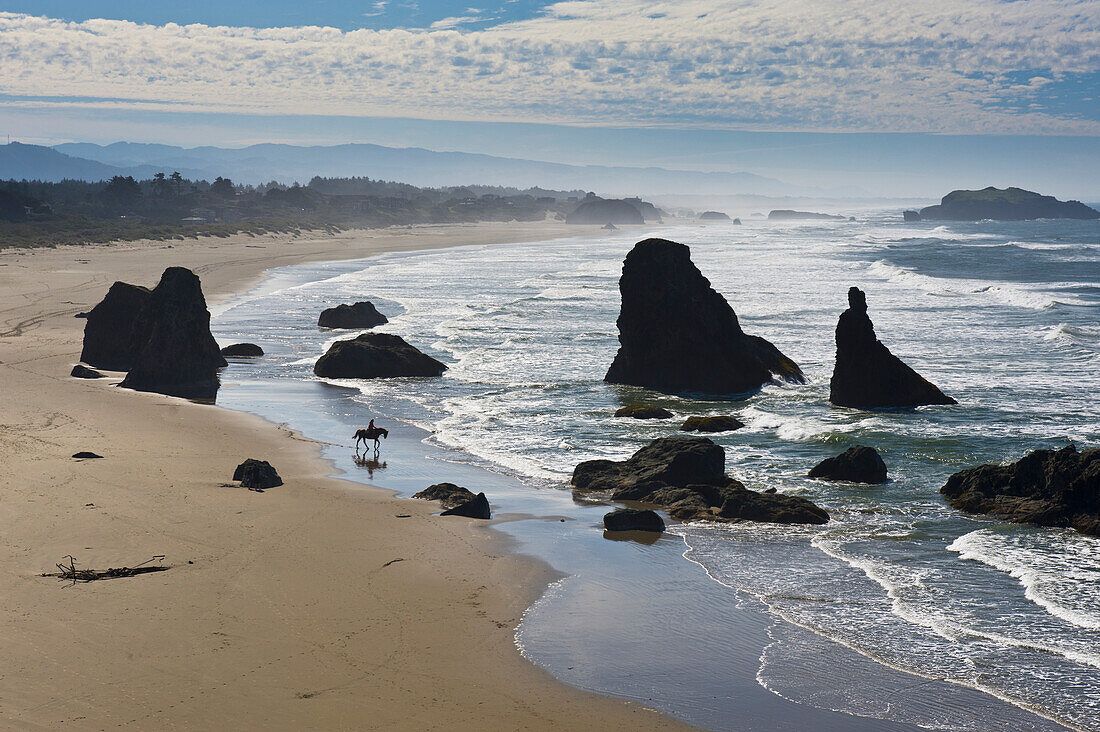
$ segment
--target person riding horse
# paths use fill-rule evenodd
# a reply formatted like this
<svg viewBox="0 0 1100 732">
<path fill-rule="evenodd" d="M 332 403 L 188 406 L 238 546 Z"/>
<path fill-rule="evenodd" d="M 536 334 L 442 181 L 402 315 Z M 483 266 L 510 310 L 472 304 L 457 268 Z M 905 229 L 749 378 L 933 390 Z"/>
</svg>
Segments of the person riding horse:
<svg viewBox="0 0 1100 732">
<path fill-rule="evenodd" d="M 370 440 L 374 440 L 374 449 L 376 453 L 379 449 L 379 438 L 388 438 L 388 430 L 376 426 L 373 417 L 369 423 L 368 428 L 357 430 L 355 434 L 355 448 L 358 452 L 360 442 L 365 443 Z"/>
</svg>

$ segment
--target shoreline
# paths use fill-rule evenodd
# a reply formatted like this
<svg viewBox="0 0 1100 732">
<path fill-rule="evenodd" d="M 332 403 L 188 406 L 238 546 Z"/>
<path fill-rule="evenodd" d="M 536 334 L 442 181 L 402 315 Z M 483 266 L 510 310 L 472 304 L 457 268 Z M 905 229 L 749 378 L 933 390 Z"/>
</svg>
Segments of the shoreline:
<svg viewBox="0 0 1100 732">
<path fill-rule="evenodd" d="M 0 253 L 0 368 L 9 387 L 0 420 L 0 445 L 9 456 L 0 509 L 7 531 L 0 594 L 4 615 L 0 719 L 25 728 L 131 726 L 146 727 L 231 725 L 246 728 L 451 725 L 574 729 L 613 724 L 645 729 L 684 728 L 681 724 L 637 705 L 573 689 L 527 661 L 515 650 L 511 630 L 553 577 L 548 567 L 507 550 L 506 538 L 467 522 L 430 520 L 436 506 L 391 497 L 385 490 L 355 490 L 336 477 L 316 442 L 252 415 L 157 395 L 115 391 L 103 381 L 81 381 L 67 375 L 79 353 L 83 322 L 72 315 L 95 305 L 115 279 L 150 285 L 171 265 L 188 266 L 200 275 L 211 306 L 251 289 L 274 266 L 467 244 L 504 243 L 593 233 L 559 224 L 480 224 L 346 232 L 323 238 L 272 236 L 11 250 Z M 161 554 L 171 571 L 70 587 L 39 575 L 69 553 L 84 567 L 132 565 Z M 286 484 L 261 495 L 222 484 L 245 456 L 273 460 Z M 75 461 L 68 456 L 80 450 L 96 450 L 105 460 Z"/>
</svg>

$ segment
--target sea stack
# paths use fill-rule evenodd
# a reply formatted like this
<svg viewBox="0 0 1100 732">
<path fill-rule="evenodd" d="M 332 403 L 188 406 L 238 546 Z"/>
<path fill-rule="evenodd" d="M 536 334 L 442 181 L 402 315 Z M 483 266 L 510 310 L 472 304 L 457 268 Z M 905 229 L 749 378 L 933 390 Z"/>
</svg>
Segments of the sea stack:
<svg viewBox="0 0 1100 732">
<path fill-rule="evenodd" d="M 805 379 L 799 367 L 765 339 L 743 333 L 733 308 L 692 263 L 688 246 L 655 237 L 637 243 L 625 259 L 620 284 L 622 303 L 618 321 L 620 348 L 605 378 L 606 382 L 641 386 L 667 393 L 696 393 L 714 395 L 734 395 L 748 393 L 777 378 L 800 383 Z"/>
<path fill-rule="evenodd" d="M 868 317 L 865 293 L 854 286 L 848 290 L 849 308 L 840 316 L 836 331 L 837 354 L 830 390 L 830 400 L 834 405 L 869 409 L 878 408 L 898 408 L 957 403 L 891 353 L 876 337 L 872 321 Z"/>
<path fill-rule="evenodd" d="M 149 302 L 151 293 L 148 288 L 117 281 L 111 287 L 103 300 L 87 313 L 84 331 L 83 346 L 80 360 L 92 367 L 114 371 L 129 371 L 133 360 L 133 324 Z"/>
<path fill-rule="evenodd" d="M 134 321 L 132 335 L 133 363 L 127 376 L 120 385 L 132 389 L 188 398 L 214 398 L 218 388 L 217 370 L 227 365 L 209 328 L 210 318 L 198 276 L 184 267 L 171 267 L 165 270 L 159 283 L 151 293 L 147 304 Z"/>
</svg>

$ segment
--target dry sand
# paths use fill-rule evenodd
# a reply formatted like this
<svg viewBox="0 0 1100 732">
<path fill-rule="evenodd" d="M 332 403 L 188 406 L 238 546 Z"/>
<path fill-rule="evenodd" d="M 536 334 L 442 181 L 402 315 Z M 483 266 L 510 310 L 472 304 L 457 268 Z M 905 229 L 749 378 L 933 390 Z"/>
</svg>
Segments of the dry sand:
<svg viewBox="0 0 1100 732">
<path fill-rule="evenodd" d="M 0 252 L 0 657 L 0 727 L 23 729 L 431 729 L 669 728 L 679 726 L 647 709 L 569 688 L 522 659 L 513 645 L 513 629 L 552 575 L 548 568 L 510 553 L 501 536 L 470 520 L 431 517 L 435 504 L 399 499 L 323 476 L 331 470 L 314 443 L 248 414 L 115 388 L 110 383 L 69 378 L 79 354 L 84 321 L 72 316 L 95 305 L 115 279 L 153 286 L 166 266 L 185 265 L 199 274 L 211 305 L 251 286 L 267 268 L 310 260 L 353 258 L 388 251 L 578 235 L 579 229 L 545 223 L 464 225 L 350 232 L 334 236 L 275 236 L 137 243 Z M 163 554 L 170 571 L 72 586 L 40 575 L 69 553 L 85 568 L 132 565 Z M 287 484 L 262 494 L 223 485 L 246 456 L 273 461 Z M 68 456 L 85 449 L 106 456 L 101 460 L 75 461 Z"/>
</svg>

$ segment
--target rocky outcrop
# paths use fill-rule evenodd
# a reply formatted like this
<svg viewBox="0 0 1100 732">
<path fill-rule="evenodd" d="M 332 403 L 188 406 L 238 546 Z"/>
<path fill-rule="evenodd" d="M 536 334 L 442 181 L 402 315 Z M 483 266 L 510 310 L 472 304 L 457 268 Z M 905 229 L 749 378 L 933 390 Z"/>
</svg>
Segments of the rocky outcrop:
<svg viewBox="0 0 1100 732">
<path fill-rule="evenodd" d="M 663 532 L 665 528 L 664 522 L 658 514 L 651 510 L 625 509 L 618 509 L 606 514 L 603 519 L 605 529 L 612 532 L 627 531 Z"/>
<path fill-rule="evenodd" d="M 86 314 L 87 321 L 85 325 L 81 361 L 93 367 L 114 371 L 128 371 L 132 365 L 134 354 L 134 344 L 133 331 L 135 322 L 148 303 L 151 293 L 148 288 L 117 281 L 111 287 L 102 301 Z"/>
<path fill-rule="evenodd" d="M 103 378 L 104 375 L 98 371 L 86 367 L 80 364 L 76 364 L 73 368 L 70 374 L 72 377 L 86 379 L 94 379 Z"/>
<path fill-rule="evenodd" d="M 165 272 L 133 324 L 132 337 L 133 364 L 120 386 L 141 391 L 148 391 L 188 398 L 214 398 L 218 388 L 217 370 L 227 365 L 210 331 L 210 317 L 198 277 L 188 269 L 170 266 Z"/>
<path fill-rule="evenodd" d="M 662 408 L 650 405 L 642 404 L 633 404 L 621 408 L 614 413 L 614 417 L 624 417 L 636 419 L 667 419 L 673 416 L 672 412 Z"/>
<path fill-rule="evenodd" d="M 566 221 L 570 224 L 588 224 L 601 225 L 610 223 L 616 225 L 640 225 L 644 223 L 643 215 L 636 206 L 626 201 L 614 199 L 605 199 L 593 197 L 581 203 L 574 211 L 567 215 Z"/>
<path fill-rule="evenodd" d="M 738 218 L 734 218 L 732 222 L 733 224 L 738 225 L 742 225 L 742 221 Z"/>
<path fill-rule="evenodd" d="M 438 377 L 447 368 L 444 364 L 426 355 L 396 335 L 379 333 L 365 333 L 352 340 L 338 341 L 315 363 L 314 373 L 320 377 L 337 378 Z"/>
<path fill-rule="evenodd" d="M 920 214 L 916 211 L 911 210 L 903 211 L 903 221 L 908 222 L 917 222 L 921 220 Z"/>
<path fill-rule="evenodd" d="M 821 524 L 828 521 L 828 513 L 805 499 L 780 494 L 751 491 L 724 473 L 724 449 L 707 438 L 674 437 L 654 440 L 625 461 L 595 460 L 582 463 L 575 468 L 571 481 L 576 490 L 608 492 L 613 500 L 634 501 L 665 506 L 673 517 L 682 521 L 727 521 L 748 520 L 769 522 Z"/>
<path fill-rule="evenodd" d="M 318 322 L 319 327 L 338 329 L 348 329 L 371 328 L 388 322 L 386 316 L 380 313 L 370 301 L 362 301 L 352 305 L 342 304 L 335 307 L 326 309 L 321 312 Z"/>
<path fill-rule="evenodd" d="M 866 294 L 853 286 L 848 293 L 849 308 L 841 315 L 836 330 L 836 362 L 830 385 L 830 400 L 834 405 L 868 409 L 913 407 L 923 405 L 941 405 L 957 403 L 891 353 L 876 337 L 873 325 L 867 314 Z"/>
<path fill-rule="evenodd" d="M 641 386 L 668 393 L 699 393 L 713 395 L 737 395 L 756 390 L 776 377 L 790 381 L 804 382 L 800 368 L 767 340 L 743 333 L 734 310 L 692 263 L 688 246 L 663 239 L 648 239 L 637 243 L 625 259 L 620 285 L 622 304 L 617 322 L 621 346 L 605 378 L 607 382 Z"/>
<path fill-rule="evenodd" d="M 943 197 L 940 204 L 923 208 L 919 213 L 920 220 L 976 221 L 986 219 L 1003 220 L 1026 220 L 1044 218 L 1100 219 L 1100 212 L 1077 201 L 1062 202 L 1053 197 L 1013 187 L 1002 189 L 988 187 L 981 190 L 956 190 Z"/>
<path fill-rule="evenodd" d="M 730 217 L 726 214 L 722 212 L 712 211 L 707 211 L 700 214 L 698 218 L 701 220 L 718 221 L 729 221 Z"/>
<path fill-rule="evenodd" d="M 1073 444 L 1060 450 L 1038 450 L 1009 465 L 984 465 L 959 472 L 951 476 L 940 491 L 952 506 L 969 513 L 984 514 L 1006 521 L 1058 527 L 1071 527 L 1084 534 L 1100 536 L 1100 448 L 1078 452 Z"/>
<path fill-rule="evenodd" d="M 447 482 L 433 485 L 413 495 L 413 499 L 432 500 L 438 500 L 445 509 L 451 509 L 467 503 L 475 498 L 475 494 L 465 488 L 452 483 Z"/>
<path fill-rule="evenodd" d="M 887 482 L 887 467 L 879 454 L 874 448 L 858 445 L 835 457 L 824 460 L 809 472 L 808 477 L 832 481 L 845 481 L 857 483 L 876 484 Z"/>
<path fill-rule="evenodd" d="M 483 519 L 487 520 L 491 518 L 491 512 L 489 503 L 484 493 L 482 492 L 477 494 L 474 498 L 451 509 L 443 511 L 440 516 L 461 516 L 478 519 Z"/>
<path fill-rule="evenodd" d="M 699 416 L 689 417 L 680 427 L 681 431 L 712 433 L 731 431 L 739 429 L 745 426 L 741 421 L 729 415 L 717 415 L 715 416 Z"/>
<path fill-rule="evenodd" d="M 233 481 L 240 481 L 241 486 L 251 490 L 260 491 L 283 485 L 283 481 L 273 466 L 269 462 L 249 458 L 237 466 L 233 475 Z"/>
<path fill-rule="evenodd" d="M 264 351 L 260 346 L 250 343 L 239 343 L 224 347 L 220 350 L 220 354 L 224 357 L 231 358 L 257 358 L 264 355 Z"/>
<path fill-rule="evenodd" d="M 834 220 L 843 221 L 848 220 L 848 217 L 838 215 L 790 210 L 771 210 L 767 216 L 768 220 L 775 221 L 810 220 Z"/>
</svg>

